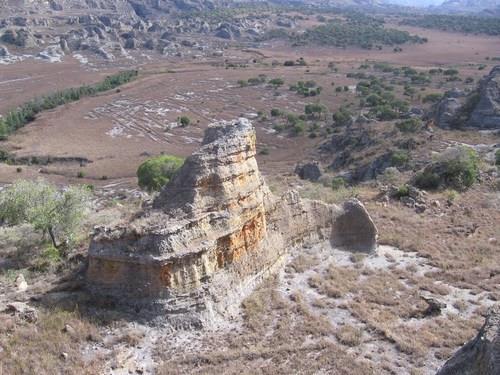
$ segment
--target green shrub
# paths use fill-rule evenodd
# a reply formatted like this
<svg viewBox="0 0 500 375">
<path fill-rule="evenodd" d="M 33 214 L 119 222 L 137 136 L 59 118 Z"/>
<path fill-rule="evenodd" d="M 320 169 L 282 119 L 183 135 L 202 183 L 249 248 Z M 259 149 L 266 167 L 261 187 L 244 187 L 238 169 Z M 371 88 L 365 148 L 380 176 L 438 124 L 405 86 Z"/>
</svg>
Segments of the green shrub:
<svg viewBox="0 0 500 375">
<path fill-rule="evenodd" d="M 347 108 L 343 107 L 340 108 L 340 109 L 335 112 L 332 116 L 333 122 L 334 120 L 335 125 L 340 126 L 346 126 L 351 124 L 352 122 L 352 114 Z"/>
<path fill-rule="evenodd" d="M 430 170 L 424 170 L 424 171 L 417 173 L 415 177 L 415 185 L 421 189 L 432 190 L 439 188 L 441 180 L 440 176 L 436 173 Z"/>
<path fill-rule="evenodd" d="M 299 135 L 303 133 L 305 129 L 305 124 L 303 121 L 299 120 L 298 122 L 293 125 L 292 130 L 293 134 L 295 135 Z"/>
<path fill-rule="evenodd" d="M 335 177 L 332 179 L 331 186 L 333 190 L 337 190 L 345 187 L 345 179 L 341 177 Z"/>
<path fill-rule="evenodd" d="M 284 84 L 284 80 L 281 78 L 276 78 L 269 80 L 269 82 L 267 82 L 275 88 L 277 88 L 283 85 Z"/>
<path fill-rule="evenodd" d="M 410 156 L 408 152 L 401 150 L 397 150 L 392 153 L 391 158 L 391 162 L 392 166 L 402 166 L 406 165 L 409 161 L 410 160 Z"/>
<path fill-rule="evenodd" d="M 188 126 L 191 122 L 190 118 L 186 116 L 181 116 L 179 119 L 179 121 L 182 127 L 184 127 Z"/>
<path fill-rule="evenodd" d="M 495 164 L 498 166 L 500 166 L 500 149 L 497 149 L 495 153 Z"/>
<path fill-rule="evenodd" d="M 323 113 L 325 113 L 327 109 L 324 105 L 317 103 L 312 103 L 314 104 L 309 104 L 305 105 L 305 107 L 304 111 L 306 115 L 313 117 L 318 117 Z"/>
<path fill-rule="evenodd" d="M 272 108 L 270 112 L 271 116 L 274 117 L 278 117 L 282 115 L 283 113 L 280 109 L 274 108 Z"/>
<path fill-rule="evenodd" d="M 422 128 L 422 122 L 420 119 L 416 118 L 409 118 L 411 119 L 404 120 L 395 124 L 396 128 L 400 131 L 404 133 L 412 133 L 416 132 Z"/>
<path fill-rule="evenodd" d="M 439 101 L 442 97 L 442 95 L 438 93 L 430 93 L 432 94 L 428 94 L 423 98 L 423 102 L 426 103 L 435 103 Z"/>
<path fill-rule="evenodd" d="M 409 186 L 405 184 L 406 185 L 403 185 L 399 186 L 395 194 L 395 197 L 399 198 L 407 196 L 409 196 Z"/>
<path fill-rule="evenodd" d="M 159 191 L 164 185 L 168 183 L 178 170 L 184 164 L 184 159 L 182 158 L 170 155 L 159 155 L 161 156 L 154 157 L 147 160 L 140 165 L 137 171 L 138 182 L 140 187 L 150 192 L 155 191 Z"/>
</svg>

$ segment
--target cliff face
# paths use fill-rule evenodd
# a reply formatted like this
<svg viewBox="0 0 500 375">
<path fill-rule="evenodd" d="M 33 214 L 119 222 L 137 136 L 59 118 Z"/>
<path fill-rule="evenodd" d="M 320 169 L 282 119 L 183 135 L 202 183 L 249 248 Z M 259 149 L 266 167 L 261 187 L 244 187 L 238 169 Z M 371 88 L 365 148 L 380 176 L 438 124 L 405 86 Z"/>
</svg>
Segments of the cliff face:
<svg viewBox="0 0 500 375">
<path fill-rule="evenodd" d="M 255 131 L 248 120 L 240 119 L 236 121 L 216 123 L 208 128 L 201 148 L 187 159 L 180 171 L 162 191 L 149 209 L 131 223 L 119 227 L 98 229 L 90 245 L 88 277 L 90 290 L 97 294 L 110 296 L 121 304 L 137 306 L 145 315 L 152 314 L 166 319 L 173 325 L 190 326 L 210 323 L 222 316 L 226 317 L 236 312 L 239 304 L 261 279 L 281 266 L 289 249 L 294 246 L 330 240 L 336 245 L 354 248 L 363 251 L 372 251 L 376 245 L 376 228 L 361 203 L 353 199 L 341 207 L 301 199 L 295 191 L 278 198 L 271 194 L 259 172 L 255 157 Z"/>
</svg>

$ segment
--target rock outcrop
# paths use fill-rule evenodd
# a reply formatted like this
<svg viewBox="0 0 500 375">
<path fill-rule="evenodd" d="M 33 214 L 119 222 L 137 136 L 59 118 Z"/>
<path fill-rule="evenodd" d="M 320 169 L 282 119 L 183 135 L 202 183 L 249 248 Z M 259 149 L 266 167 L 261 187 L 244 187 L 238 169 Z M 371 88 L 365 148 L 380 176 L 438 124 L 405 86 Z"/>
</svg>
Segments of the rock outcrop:
<svg viewBox="0 0 500 375">
<path fill-rule="evenodd" d="M 433 115 L 434 120 L 439 127 L 446 129 L 468 127 L 482 129 L 500 129 L 500 66 L 495 66 L 490 73 L 480 81 L 478 89 L 466 95 L 462 92 L 458 90 L 454 90 L 448 91 L 440 101 L 434 106 Z"/>
<path fill-rule="evenodd" d="M 496 66 L 492 70 L 480 83 L 479 92 L 479 100 L 471 114 L 468 122 L 468 126 L 481 128 L 484 129 L 500 129 L 500 66 Z"/>
<path fill-rule="evenodd" d="M 312 181 L 318 181 L 319 179 L 322 175 L 320 163 L 316 161 L 312 161 L 304 164 L 298 164 L 295 169 L 295 173 L 302 179 Z"/>
<path fill-rule="evenodd" d="M 493 375 L 500 374 L 500 306 L 496 306 L 490 310 L 484 324 L 474 339 L 470 341 L 457 351 L 443 366 L 436 375 Z"/>
<path fill-rule="evenodd" d="M 279 198 L 272 195 L 259 172 L 255 156 L 255 130 L 247 119 L 230 122 L 221 122 L 210 125 L 205 134 L 201 148 L 187 159 L 179 171 L 163 189 L 150 208 L 145 210 L 130 223 L 112 228 L 97 228 L 90 246 L 89 255 L 88 280 L 90 291 L 98 295 L 110 296 L 120 304 L 132 306 L 144 316 L 157 317 L 175 326 L 198 326 L 215 322 L 219 318 L 234 315 L 242 299 L 252 291 L 262 278 L 280 268 L 289 250 L 296 246 L 330 240 L 335 245 L 371 252 L 375 247 L 377 231 L 367 212 L 359 201 L 353 200 L 340 207 L 316 201 L 302 200 L 296 192 L 291 191 Z"/>
</svg>

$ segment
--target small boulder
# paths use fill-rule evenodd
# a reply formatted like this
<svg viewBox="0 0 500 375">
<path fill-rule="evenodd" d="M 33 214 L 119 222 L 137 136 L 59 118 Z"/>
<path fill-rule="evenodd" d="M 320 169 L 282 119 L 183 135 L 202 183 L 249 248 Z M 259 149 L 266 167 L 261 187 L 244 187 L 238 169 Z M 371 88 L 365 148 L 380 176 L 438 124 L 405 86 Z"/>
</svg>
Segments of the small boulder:
<svg viewBox="0 0 500 375">
<path fill-rule="evenodd" d="M 313 181 L 318 181 L 322 174 L 319 162 L 315 161 L 314 161 L 304 164 L 300 164 L 296 166 L 295 171 L 295 172 L 301 179 L 306 180 Z"/>
<path fill-rule="evenodd" d="M 24 278 L 23 274 L 19 274 L 16 278 L 15 282 L 18 291 L 23 292 L 27 290 L 28 289 L 28 285 Z"/>
</svg>

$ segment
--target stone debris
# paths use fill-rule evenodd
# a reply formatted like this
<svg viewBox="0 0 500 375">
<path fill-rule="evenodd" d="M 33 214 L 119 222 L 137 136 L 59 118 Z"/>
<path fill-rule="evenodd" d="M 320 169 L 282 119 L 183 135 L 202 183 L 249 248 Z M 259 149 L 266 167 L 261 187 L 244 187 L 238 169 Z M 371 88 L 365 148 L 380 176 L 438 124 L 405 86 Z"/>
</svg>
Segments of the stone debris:
<svg viewBox="0 0 500 375">
<path fill-rule="evenodd" d="M 17 316 L 26 321 L 32 323 L 36 322 L 38 319 L 38 314 L 36 310 L 23 302 L 12 302 L 8 303 L 4 312 L 9 313 L 12 315 Z"/>
</svg>

